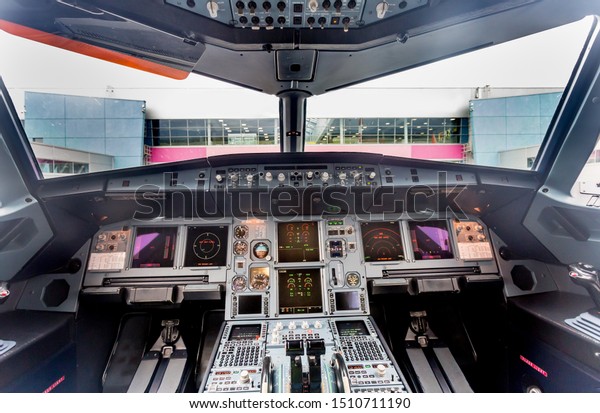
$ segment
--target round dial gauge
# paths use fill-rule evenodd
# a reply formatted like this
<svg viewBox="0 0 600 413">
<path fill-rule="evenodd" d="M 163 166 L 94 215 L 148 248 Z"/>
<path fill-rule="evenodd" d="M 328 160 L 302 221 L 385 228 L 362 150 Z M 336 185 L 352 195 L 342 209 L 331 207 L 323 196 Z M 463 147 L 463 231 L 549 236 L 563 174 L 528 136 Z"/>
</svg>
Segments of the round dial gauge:
<svg viewBox="0 0 600 413">
<path fill-rule="evenodd" d="M 233 291 L 241 291 L 245 289 L 246 289 L 247 285 L 246 278 L 242 276 L 237 276 L 233 278 L 232 283 L 232 287 Z"/>
<path fill-rule="evenodd" d="M 252 290 L 266 290 L 269 285 L 269 277 L 268 272 L 259 270 L 251 271 L 249 283 Z"/>
<path fill-rule="evenodd" d="M 243 239 L 247 238 L 249 232 L 249 228 L 245 225 L 237 225 L 234 229 L 234 234 L 235 238 L 239 239 Z"/>
<path fill-rule="evenodd" d="M 242 256 L 247 254 L 248 250 L 248 243 L 245 241 L 235 241 L 233 245 L 235 255 L 239 255 Z"/>
<path fill-rule="evenodd" d="M 358 273 L 354 272 L 349 272 L 346 276 L 346 282 L 348 286 L 352 287 L 356 287 L 360 285 L 360 277 Z"/>
<path fill-rule="evenodd" d="M 270 250 L 268 245 L 264 242 L 259 242 L 254 245 L 253 250 L 253 254 L 256 258 L 261 259 L 266 259 L 269 254 Z"/>
<path fill-rule="evenodd" d="M 218 236 L 211 232 L 204 232 L 197 236 L 194 242 L 193 247 L 193 251 L 197 257 L 203 260 L 209 260 L 213 258 L 218 254 L 221 249 L 221 241 Z"/>
</svg>

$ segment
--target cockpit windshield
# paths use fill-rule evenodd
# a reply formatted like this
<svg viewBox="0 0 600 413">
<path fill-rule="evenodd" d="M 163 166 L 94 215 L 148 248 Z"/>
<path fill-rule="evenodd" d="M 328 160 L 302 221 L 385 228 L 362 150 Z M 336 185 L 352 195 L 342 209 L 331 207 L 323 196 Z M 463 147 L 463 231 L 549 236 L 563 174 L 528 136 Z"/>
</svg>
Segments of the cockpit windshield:
<svg viewBox="0 0 600 413">
<path fill-rule="evenodd" d="M 34 42 L 1 31 L 0 49 L 4 56 L 13 56 L 0 62 L 0 69 L 45 178 L 57 177 L 239 153 L 280 152 L 283 133 L 277 97 L 194 74 L 183 80 L 177 80 L 117 65 Z M 308 152 L 360 152 L 427 160 L 527 170 L 531 169 L 589 30 L 590 18 L 520 39 L 320 95 L 307 99 L 303 136 L 304 150 Z"/>
</svg>

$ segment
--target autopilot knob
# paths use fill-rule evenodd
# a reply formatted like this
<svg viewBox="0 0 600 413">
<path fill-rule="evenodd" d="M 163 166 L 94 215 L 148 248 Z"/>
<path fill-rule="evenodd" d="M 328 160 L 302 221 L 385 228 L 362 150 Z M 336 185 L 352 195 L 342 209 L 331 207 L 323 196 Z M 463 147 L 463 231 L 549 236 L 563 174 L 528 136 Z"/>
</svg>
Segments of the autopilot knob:
<svg viewBox="0 0 600 413">
<path fill-rule="evenodd" d="M 600 309 L 600 273 L 595 267 L 589 264 L 581 263 L 568 265 L 569 275 L 570 279 L 577 285 L 584 287 L 588 292 L 594 302 L 597 309 Z"/>
<path fill-rule="evenodd" d="M 347 176 L 348 175 L 344 172 L 340 172 L 339 175 L 339 179 L 343 181 L 344 180 L 346 180 Z"/>
<path fill-rule="evenodd" d="M 379 377 L 384 377 L 387 370 L 387 368 L 386 366 L 382 364 L 378 364 L 376 367 L 376 372 Z"/>
<path fill-rule="evenodd" d="M 268 182 L 272 181 L 273 177 L 272 173 L 271 172 L 267 172 L 265 175 L 265 180 Z"/>
<path fill-rule="evenodd" d="M 329 179 L 329 173 L 325 171 L 321 173 L 321 179 L 323 182 L 327 182 Z"/>
<path fill-rule="evenodd" d="M 278 181 L 280 182 L 284 182 L 285 180 L 285 174 L 283 173 L 279 173 L 277 177 Z"/>
</svg>

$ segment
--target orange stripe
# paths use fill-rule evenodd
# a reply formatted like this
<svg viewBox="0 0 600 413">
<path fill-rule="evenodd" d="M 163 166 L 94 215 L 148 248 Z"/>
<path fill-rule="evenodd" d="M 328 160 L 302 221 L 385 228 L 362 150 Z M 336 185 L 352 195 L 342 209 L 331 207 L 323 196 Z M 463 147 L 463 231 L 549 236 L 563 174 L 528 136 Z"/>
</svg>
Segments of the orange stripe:
<svg viewBox="0 0 600 413">
<path fill-rule="evenodd" d="M 179 80 L 187 79 L 188 72 L 159 64 L 131 56 L 118 52 L 91 45 L 78 41 L 69 39 L 56 35 L 48 33 L 0 19 L 0 29 L 5 31 L 13 35 L 74 52 L 140 70 Z"/>
</svg>

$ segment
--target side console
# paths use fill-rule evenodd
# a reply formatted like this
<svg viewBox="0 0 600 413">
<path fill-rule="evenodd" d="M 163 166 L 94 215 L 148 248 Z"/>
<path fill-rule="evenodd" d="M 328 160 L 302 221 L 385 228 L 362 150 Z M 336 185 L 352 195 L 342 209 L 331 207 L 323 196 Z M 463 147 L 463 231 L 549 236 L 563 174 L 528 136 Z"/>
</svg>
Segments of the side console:
<svg viewBox="0 0 600 413">
<path fill-rule="evenodd" d="M 379 337 L 379 332 L 370 317 L 342 317 L 332 318 L 320 317 L 280 321 L 229 321 L 224 324 L 219 344 L 214 352 L 211 367 L 206 372 L 199 392 L 321 393 L 402 392 L 410 391 L 403 376 L 388 347 Z"/>
</svg>

